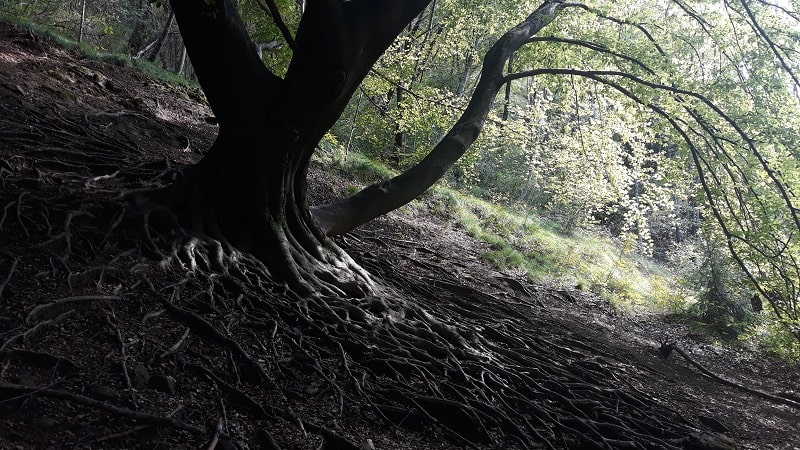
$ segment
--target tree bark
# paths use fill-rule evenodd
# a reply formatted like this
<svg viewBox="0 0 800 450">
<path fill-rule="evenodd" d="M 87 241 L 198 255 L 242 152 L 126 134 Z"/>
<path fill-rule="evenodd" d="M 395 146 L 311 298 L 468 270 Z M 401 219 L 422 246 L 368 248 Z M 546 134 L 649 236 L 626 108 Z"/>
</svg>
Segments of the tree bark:
<svg viewBox="0 0 800 450">
<path fill-rule="evenodd" d="M 505 89 L 504 105 L 503 108 L 502 118 L 503 122 L 508 121 L 510 112 L 511 99 L 512 87 L 512 81 L 509 80 L 506 84 Z M 513 52 L 509 57 L 507 62 L 508 68 L 508 73 L 513 73 Z"/>
<path fill-rule="evenodd" d="M 320 227 L 327 235 L 338 235 L 349 231 L 379 216 L 405 205 L 431 187 L 466 151 L 477 138 L 483 127 L 484 122 L 493 105 L 494 99 L 504 83 L 503 69 L 509 57 L 544 27 L 549 24 L 566 5 L 560 0 L 550 0 L 545 2 L 524 21 L 506 33 L 494 44 L 485 57 L 480 80 L 468 106 L 460 118 L 447 134 L 422 161 L 405 172 L 387 181 L 370 186 L 348 198 L 313 208 L 312 213 Z"/>
<path fill-rule="evenodd" d="M 149 9 L 149 3 L 144 0 L 138 0 L 137 9 L 134 15 L 135 16 L 133 29 L 127 43 L 128 52 L 133 55 L 146 45 L 147 33 L 147 17 Z"/>
<path fill-rule="evenodd" d="M 187 52 L 185 46 L 182 46 L 181 55 L 178 65 L 176 68 L 176 74 L 181 75 L 182 75 L 184 70 L 187 57 Z"/>
</svg>

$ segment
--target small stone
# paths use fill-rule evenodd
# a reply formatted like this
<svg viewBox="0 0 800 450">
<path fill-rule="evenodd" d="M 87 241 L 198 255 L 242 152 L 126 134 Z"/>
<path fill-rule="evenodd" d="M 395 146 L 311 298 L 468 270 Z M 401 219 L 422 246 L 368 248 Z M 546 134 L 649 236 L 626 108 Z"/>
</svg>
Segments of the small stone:
<svg viewBox="0 0 800 450">
<path fill-rule="evenodd" d="M 31 422 L 32 425 L 39 428 L 52 428 L 58 426 L 59 422 L 55 419 L 47 416 L 40 416 L 32 419 Z"/>
<path fill-rule="evenodd" d="M 110 401 L 114 402 L 119 400 L 119 394 L 113 389 L 109 387 L 100 385 L 91 385 L 86 388 L 86 394 L 91 397 L 99 400 Z"/>
<path fill-rule="evenodd" d="M 176 382 L 174 378 L 170 376 L 166 375 L 154 375 L 150 377 L 147 386 L 153 389 L 172 395 L 176 395 Z"/>
<path fill-rule="evenodd" d="M 129 376 L 133 385 L 137 387 L 142 387 L 147 386 L 149 381 L 151 377 L 148 370 L 144 364 L 140 363 L 136 363 L 131 367 L 129 367 Z"/>
</svg>

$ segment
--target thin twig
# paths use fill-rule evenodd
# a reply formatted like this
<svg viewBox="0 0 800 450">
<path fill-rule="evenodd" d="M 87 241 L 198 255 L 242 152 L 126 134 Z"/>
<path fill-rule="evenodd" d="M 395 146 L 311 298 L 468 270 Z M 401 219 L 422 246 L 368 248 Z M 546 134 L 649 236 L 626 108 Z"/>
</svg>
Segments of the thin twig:
<svg viewBox="0 0 800 450">
<path fill-rule="evenodd" d="M 9 283 L 16 269 L 19 259 L 15 257 L 12 263 L 8 274 L 2 283 L 0 283 L 0 302 L 3 298 L 3 294 L 4 290 Z"/>
</svg>

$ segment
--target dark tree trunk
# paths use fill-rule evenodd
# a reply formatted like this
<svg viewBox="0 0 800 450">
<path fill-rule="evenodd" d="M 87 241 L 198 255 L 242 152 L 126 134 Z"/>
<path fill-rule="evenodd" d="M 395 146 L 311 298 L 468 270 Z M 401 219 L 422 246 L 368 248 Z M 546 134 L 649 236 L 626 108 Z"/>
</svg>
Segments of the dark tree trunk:
<svg viewBox="0 0 800 450">
<path fill-rule="evenodd" d="M 510 79 L 505 86 L 505 94 L 502 118 L 504 122 L 509 119 L 511 100 L 512 86 L 512 82 Z M 513 52 L 508 59 L 508 73 L 513 73 Z"/>
<path fill-rule="evenodd" d="M 268 71 L 258 56 L 232 0 L 218 0 L 209 5 L 197 0 L 171 0 L 171 4 L 198 79 L 219 122 L 220 130 L 216 141 L 202 161 L 188 170 L 184 177 L 172 186 L 154 194 L 153 199 L 173 210 L 183 228 L 222 240 L 261 259 L 272 274 L 300 292 L 326 290 L 342 295 L 363 295 L 363 288 L 369 285 L 369 277 L 321 232 L 311 218 L 306 202 L 306 177 L 309 160 L 318 142 L 339 117 L 347 102 L 370 68 L 398 34 L 431 0 L 354 0 L 347 2 L 332 0 L 309 1 L 295 39 L 298 47 L 285 77 L 281 79 Z"/>
<path fill-rule="evenodd" d="M 397 164 L 401 161 L 404 153 L 406 153 L 406 133 L 401 129 L 399 124 L 395 124 L 396 129 L 394 137 L 394 153 L 392 154 L 392 158 Z M 395 89 L 396 95 L 395 93 L 397 107 L 402 117 L 402 112 L 404 107 L 402 103 L 404 100 L 404 92 L 402 86 L 398 85 Z"/>
</svg>

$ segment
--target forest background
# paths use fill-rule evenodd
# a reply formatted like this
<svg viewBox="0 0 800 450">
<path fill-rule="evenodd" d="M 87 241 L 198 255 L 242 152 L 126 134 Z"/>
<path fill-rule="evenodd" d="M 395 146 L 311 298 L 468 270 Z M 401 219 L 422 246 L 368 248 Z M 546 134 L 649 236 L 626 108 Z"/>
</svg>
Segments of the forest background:
<svg viewBox="0 0 800 450">
<path fill-rule="evenodd" d="M 507 71 L 531 75 L 508 82 L 479 139 L 448 173 L 431 197 L 469 233 L 489 242 L 493 249 L 484 256 L 499 267 L 524 274 L 538 283 L 569 283 L 603 295 L 622 308 L 642 308 L 681 314 L 722 337 L 756 342 L 790 360 L 800 361 L 798 222 L 794 206 L 800 129 L 800 84 L 796 75 L 800 57 L 800 16 L 797 2 L 692 2 L 648 0 L 624 4 L 600 1 L 585 3 L 596 18 L 588 21 L 582 10 L 566 12 L 509 61 Z M 364 81 L 334 129 L 323 139 L 321 157 L 359 174 L 365 183 L 390 176 L 420 161 L 460 116 L 478 81 L 483 54 L 504 32 L 537 5 L 524 1 L 436 0 L 400 36 Z M 39 24 L 83 47 L 90 54 L 144 67 L 174 82 L 193 84 L 194 76 L 169 5 L 145 0 L 36 0 L 0 2 L 4 16 Z M 292 54 L 285 31 L 296 29 L 303 11 L 302 1 L 241 1 L 240 8 L 262 59 L 274 74 L 284 75 Z M 272 6 L 277 7 L 283 20 L 273 20 Z"/>
</svg>

